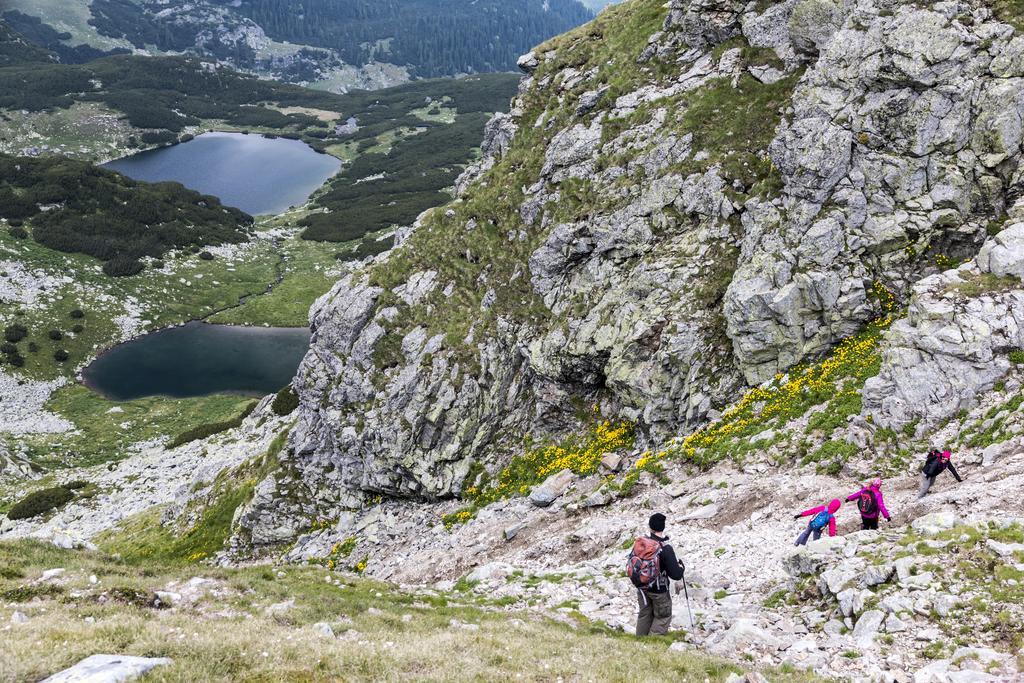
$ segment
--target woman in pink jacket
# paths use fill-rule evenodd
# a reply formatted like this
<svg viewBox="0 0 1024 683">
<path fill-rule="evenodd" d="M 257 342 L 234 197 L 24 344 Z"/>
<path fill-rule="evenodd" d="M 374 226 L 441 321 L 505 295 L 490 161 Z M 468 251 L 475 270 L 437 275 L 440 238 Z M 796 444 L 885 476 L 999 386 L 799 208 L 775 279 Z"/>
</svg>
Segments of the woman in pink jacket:
<svg viewBox="0 0 1024 683">
<path fill-rule="evenodd" d="M 801 534 L 796 542 L 797 546 L 805 545 L 813 534 L 813 540 L 818 540 L 821 536 L 825 527 L 828 526 L 829 536 L 834 537 L 836 533 L 836 524 L 835 513 L 841 508 L 841 500 L 833 499 L 829 504 L 812 508 L 795 515 L 795 519 L 810 516 L 811 518 L 807 527 Z"/>
<path fill-rule="evenodd" d="M 878 529 L 879 514 L 888 521 L 892 521 L 890 515 L 885 505 L 881 490 L 882 482 L 881 478 L 876 478 L 859 491 L 847 497 L 848 502 L 856 501 L 862 520 L 862 529 Z"/>
</svg>

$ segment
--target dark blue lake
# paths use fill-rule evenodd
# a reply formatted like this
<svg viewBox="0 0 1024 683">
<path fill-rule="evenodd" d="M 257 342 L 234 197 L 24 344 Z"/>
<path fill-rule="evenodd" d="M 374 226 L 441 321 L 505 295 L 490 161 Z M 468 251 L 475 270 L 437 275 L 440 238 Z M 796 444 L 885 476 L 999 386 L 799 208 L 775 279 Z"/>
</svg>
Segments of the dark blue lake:
<svg viewBox="0 0 1024 683">
<path fill-rule="evenodd" d="M 199 135 L 189 142 L 143 152 L 107 163 L 104 167 L 142 181 L 177 181 L 191 189 L 220 198 L 224 204 L 238 208 L 253 215 L 282 213 L 292 206 L 303 204 L 315 190 L 340 169 L 340 161 L 332 156 L 318 153 L 300 141 L 281 138 L 267 138 L 260 135 L 216 132 Z"/>
<path fill-rule="evenodd" d="M 273 328 L 228 326 L 194 322 L 182 326 L 154 332 L 116 347 L 104 353 L 83 370 L 85 385 L 112 400 L 123 401 L 157 395 L 179 398 L 225 393 L 261 396 L 275 392 L 291 382 L 309 345 L 310 332 L 303 328 Z"/>
</svg>

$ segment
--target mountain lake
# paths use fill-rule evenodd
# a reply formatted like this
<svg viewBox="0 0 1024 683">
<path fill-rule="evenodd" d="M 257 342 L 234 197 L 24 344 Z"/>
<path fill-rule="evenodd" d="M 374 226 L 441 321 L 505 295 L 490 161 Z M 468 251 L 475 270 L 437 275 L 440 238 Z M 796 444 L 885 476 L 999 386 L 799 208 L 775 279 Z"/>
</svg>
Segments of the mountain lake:
<svg viewBox="0 0 1024 683">
<path fill-rule="evenodd" d="M 83 370 L 84 385 L 112 400 L 123 401 L 156 395 L 180 398 L 226 393 L 260 396 L 275 392 L 290 383 L 309 345 L 310 332 L 303 328 L 241 327 L 192 322 L 187 324 L 154 332 L 117 346 L 102 354 Z"/>
<path fill-rule="evenodd" d="M 212 132 L 202 134 L 187 142 L 143 152 L 104 164 L 104 168 L 119 172 L 134 179 L 149 182 L 176 181 L 193 190 L 218 197 L 226 205 L 235 207 L 253 215 L 278 214 L 307 201 L 314 192 L 339 170 L 341 163 L 337 158 L 317 152 L 301 141 L 251 134 Z"/>
</svg>

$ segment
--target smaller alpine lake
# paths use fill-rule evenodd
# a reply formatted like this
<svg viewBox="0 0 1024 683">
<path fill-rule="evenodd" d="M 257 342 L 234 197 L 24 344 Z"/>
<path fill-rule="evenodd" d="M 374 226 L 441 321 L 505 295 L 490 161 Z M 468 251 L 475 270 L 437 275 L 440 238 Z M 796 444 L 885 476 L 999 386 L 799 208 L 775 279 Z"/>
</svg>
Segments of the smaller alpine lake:
<svg viewBox="0 0 1024 683">
<path fill-rule="evenodd" d="M 334 157 L 317 152 L 301 141 L 250 134 L 213 132 L 202 134 L 187 142 L 143 152 L 104 164 L 104 168 L 118 172 L 137 180 L 150 182 L 175 181 L 193 190 L 218 197 L 224 205 L 238 208 L 252 215 L 278 214 L 306 202 L 313 193 L 340 169 L 341 162 Z"/>
<path fill-rule="evenodd" d="M 290 383 L 309 345 L 310 332 L 303 328 L 241 327 L 192 322 L 185 325 L 154 332 L 117 346 L 104 353 L 83 370 L 85 385 L 111 400 L 126 401 L 151 396 L 182 398 L 224 393 L 260 396 L 275 392 Z"/>
</svg>

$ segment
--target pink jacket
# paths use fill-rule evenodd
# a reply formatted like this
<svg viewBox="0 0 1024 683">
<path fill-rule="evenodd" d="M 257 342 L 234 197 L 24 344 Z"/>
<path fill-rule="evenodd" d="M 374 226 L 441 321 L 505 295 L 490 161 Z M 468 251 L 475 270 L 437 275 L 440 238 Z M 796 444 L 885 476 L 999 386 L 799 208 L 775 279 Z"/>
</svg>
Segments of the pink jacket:
<svg viewBox="0 0 1024 683">
<path fill-rule="evenodd" d="M 847 497 L 848 502 L 858 501 L 862 493 L 869 492 L 873 493 L 877 502 L 878 511 L 872 515 L 862 515 L 862 517 L 869 519 L 876 519 L 880 513 L 886 520 L 890 520 L 890 515 L 884 503 L 883 495 L 881 491 L 878 487 L 872 485 L 861 489 L 855 493 Z"/>
<path fill-rule="evenodd" d="M 836 519 L 834 513 L 838 508 L 839 506 L 834 504 L 839 501 L 833 501 L 828 505 L 822 505 L 804 511 L 799 514 L 802 516 L 807 516 L 812 517 L 821 512 L 826 511 L 830 513 L 830 517 L 828 527 L 829 536 L 832 537 L 836 536 Z"/>
</svg>

